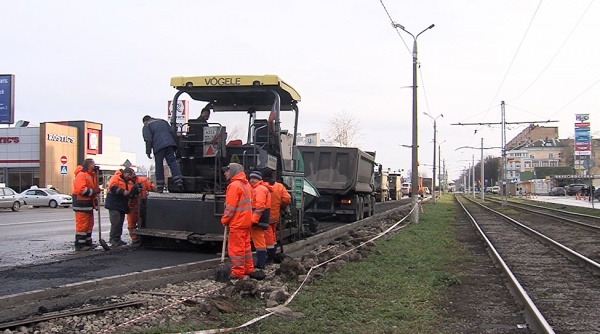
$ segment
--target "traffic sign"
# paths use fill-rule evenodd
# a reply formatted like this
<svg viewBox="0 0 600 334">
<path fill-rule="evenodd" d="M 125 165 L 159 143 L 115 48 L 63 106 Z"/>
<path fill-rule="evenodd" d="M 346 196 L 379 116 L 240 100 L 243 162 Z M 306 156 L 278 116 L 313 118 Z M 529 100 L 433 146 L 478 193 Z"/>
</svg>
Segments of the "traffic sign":
<svg viewBox="0 0 600 334">
<path fill-rule="evenodd" d="M 66 175 L 67 173 L 67 169 L 68 171 L 67 165 L 61 165 L 60 168 L 60 174 L 62 175 Z"/>
<path fill-rule="evenodd" d="M 65 156 L 61 156 L 60 161 L 62 164 L 66 164 L 67 162 L 67 157 Z"/>
<path fill-rule="evenodd" d="M 595 161 L 591 159 L 587 158 L 589 159 L 585 159 L 583 163 L 584 168 L 589 169 L 595 167 Z"/>
</svg>

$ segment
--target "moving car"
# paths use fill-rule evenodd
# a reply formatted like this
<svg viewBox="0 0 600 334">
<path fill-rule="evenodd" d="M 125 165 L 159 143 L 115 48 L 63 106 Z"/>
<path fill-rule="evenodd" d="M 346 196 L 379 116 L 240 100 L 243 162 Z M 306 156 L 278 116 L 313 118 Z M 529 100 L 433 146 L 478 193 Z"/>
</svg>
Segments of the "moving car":
<svg viewBox="0 0 600 334">
<path fill-rule="evenodd" d="M 21 193 L 26 204 L 34 207 L 47 206 L 54 208 L 60 206 L 65 207 L 69 207 L 72 203 L 72 197 L 73 196 L 59 193 L 57 190 L 50 188 L 37 188 L 35 186 Z"/>
<path fill-rule="evenodd" d="M 409 195 L 411 191 L 411 183 L 405 182 L 401 184 L 401 195 L 404 196 L 409 196 Z"/>
<path fill-rule="evenodd" d="M 19 211 L 20 207 L 24 204 L 23 196 L 12 189 L 7 187 L 0 187 L 0 208 L 10 208 L 13 212 Z"/>
<path fill-rule="evenodd" d="M 554 187 L 549 191 L 548 195 L 551 196 L 566 196 L 566 191 L 564 187 Z"/>
<path fill-rule="evenodd" d="M 576 195 L 580 190 L 586 186 L 585 184 L 571 184 L 567 186 L 566 190 L 566 194 L 570 196 Z"/>
</svg>

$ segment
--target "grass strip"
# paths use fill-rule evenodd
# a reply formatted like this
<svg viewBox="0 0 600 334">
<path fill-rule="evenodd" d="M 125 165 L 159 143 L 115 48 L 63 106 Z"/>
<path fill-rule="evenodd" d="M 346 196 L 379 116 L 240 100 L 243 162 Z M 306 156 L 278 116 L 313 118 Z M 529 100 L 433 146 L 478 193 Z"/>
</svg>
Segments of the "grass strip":
<svg viewBox="0 0 600 334">
<path fill-rule="evenodd" d="M 378 241 L 367 258 L 357 262 L 348 263 L 337 272 L 329 273 L 322 279 L 305 288 L 288 307 L 304 314 L 304 318 L 296 319 L 272 317 L 242 332 L 280 333 L 443 333 L 439 326 L 444 320 L 437 311 L 437 304 L 443 297 L 445 288 L 459 282 L 453 265 L 463 260 L 463 251 L 457 241 L 451 223 L 455 218 L 452 196 L 446 194 L 435 205 L 427 203 L 424 207 L 425 212 L 420 214 L 420 224 L 412 224 L 386 239 Z M 248 315 L 231 315 L 224 315 L 223 320 L 232 325 L 248 319 Z"/>
</svg>

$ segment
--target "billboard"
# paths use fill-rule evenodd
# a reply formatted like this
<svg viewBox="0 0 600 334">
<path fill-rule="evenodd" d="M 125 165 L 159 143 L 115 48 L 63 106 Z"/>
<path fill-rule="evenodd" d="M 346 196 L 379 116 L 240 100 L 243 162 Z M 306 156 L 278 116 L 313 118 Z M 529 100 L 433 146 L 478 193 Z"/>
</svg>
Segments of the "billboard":
<svg viewBox="0 0 600 334">
<path fill-rule="evenodd" d="M 14 75 L 10 74 L 0 74 L 0 124 L 14 124 Z"/>
<path fill-rule="evenodd" d="M 591 137 L 590 114 L 575 114 L 575 147 L 574 152 L 576 164 L 576 169 L 583 169 L 582 164 L 576 162 L 580 161 L 588 160 L 591 155 Z"/>
</svg>

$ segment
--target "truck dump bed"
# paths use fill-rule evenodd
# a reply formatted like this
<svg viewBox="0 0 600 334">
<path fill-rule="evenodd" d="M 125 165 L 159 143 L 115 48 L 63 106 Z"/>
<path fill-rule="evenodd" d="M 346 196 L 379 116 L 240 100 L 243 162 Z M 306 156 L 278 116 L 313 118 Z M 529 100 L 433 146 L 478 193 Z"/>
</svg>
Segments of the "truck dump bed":
<svg viewBox="0 0 600 334">
<path fill-rule="evenodd" d="M 301 152 L 304 161 L 305 177 L 318 189 L 321 194 L 327 194 L 344 195 L 350 192 L 365 193 L 369 193 L 373 192 L 373 179 L 375 162 L 374 157 L 364 152 L 357 148 L 347 147 L 317 146 L 298 146 Z"/>
</svg>

